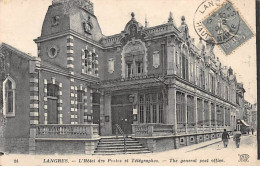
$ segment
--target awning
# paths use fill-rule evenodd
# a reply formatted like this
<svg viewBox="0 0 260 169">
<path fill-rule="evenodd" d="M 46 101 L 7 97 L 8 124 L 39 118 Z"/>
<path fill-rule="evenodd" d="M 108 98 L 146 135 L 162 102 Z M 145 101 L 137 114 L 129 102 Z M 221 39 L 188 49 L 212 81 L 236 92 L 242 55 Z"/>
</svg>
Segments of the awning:
<svg viewBox="0 0 260 169">
<path fill-rule="evenodd" d="M 251 125 L 247 124 L 244 120 L 241 120 L 242 124 L 243 124 L 248 127 Z"/>
</svg>

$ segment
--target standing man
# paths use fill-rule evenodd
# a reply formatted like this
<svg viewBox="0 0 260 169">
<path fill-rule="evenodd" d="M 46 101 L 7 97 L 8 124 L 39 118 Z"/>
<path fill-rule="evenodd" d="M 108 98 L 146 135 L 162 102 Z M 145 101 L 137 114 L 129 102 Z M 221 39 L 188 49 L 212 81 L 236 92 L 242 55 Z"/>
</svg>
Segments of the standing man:
<svg viewBox="0 0 260 169">
<path fill-rule="evenodd" d="M 252 135 L 254 135 L 254 128 L 251 129 Z"/>
<path fill-rule="evenodd" d="M 233 140 L 235 141 L 237 149 L 238 147 L 239 149 L 240 144 L 240 140 L 241 136 L 242 135 L 240 131 L 238 131 L 235 129 L 233 133 Z"/>
<path fill-rule="evenodd" d="M 229 135 L 227 131 L 226 130 L 225 128 L 224 131 L 222 134 L 222 139 L 224 146 L 224 148 L 227 148 L 228 144 Z"/>
</svg>

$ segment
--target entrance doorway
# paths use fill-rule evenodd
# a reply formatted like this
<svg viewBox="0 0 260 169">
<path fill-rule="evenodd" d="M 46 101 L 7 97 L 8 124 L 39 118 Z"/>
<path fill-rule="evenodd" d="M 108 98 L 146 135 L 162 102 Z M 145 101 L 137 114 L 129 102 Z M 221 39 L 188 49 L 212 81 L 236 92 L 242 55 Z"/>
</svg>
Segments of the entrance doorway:
<svg viewBox="0 0 260 169">
<path fill-rule="evenodd" d="M 124 106 L 120 105 L 121 106 L 111 106 L 112 116 L 112 134 L 116 134 L 116 126 L 114 125 L 118 124 L 125 134 L 131 134 L 132 132 L 132 128 L 131 124 L 133 124 L 133 110 L 132 105 L 128 105 Z"/>
</svg>

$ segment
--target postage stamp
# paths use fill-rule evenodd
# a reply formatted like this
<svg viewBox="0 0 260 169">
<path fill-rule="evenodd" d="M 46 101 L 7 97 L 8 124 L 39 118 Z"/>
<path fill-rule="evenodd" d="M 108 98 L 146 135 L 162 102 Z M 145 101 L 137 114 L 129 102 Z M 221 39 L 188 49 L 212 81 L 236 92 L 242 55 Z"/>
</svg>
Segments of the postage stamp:
<svg viewBox="0 0 260 169">
<path fill-rule="evenodd" d="M 255 0 L 168 0 L 23 0 L 0 0 L 0 150 L 0 165 L 6 166 L 10 165 L 21 166 L 25 165 L 100 166 L 186 166 L 260 165 L 257 152 L 259 129 L 257 122 L 256 58 L 255 29 L 250 27 L 255 25 Z"/>
<path fill-rule="evenodd" d="M 196 11 L 194 18 L 194 26 L 195 30 L 200 37 L 206 41 L 213 43 L 218 45 L 226 55 L 230 54 L 241 45 L 254 36 L 252 31 L 241 16 L 238 11 L 230 1 L 216 1 L 206 0 L 200 5 Z"/>
</svg>

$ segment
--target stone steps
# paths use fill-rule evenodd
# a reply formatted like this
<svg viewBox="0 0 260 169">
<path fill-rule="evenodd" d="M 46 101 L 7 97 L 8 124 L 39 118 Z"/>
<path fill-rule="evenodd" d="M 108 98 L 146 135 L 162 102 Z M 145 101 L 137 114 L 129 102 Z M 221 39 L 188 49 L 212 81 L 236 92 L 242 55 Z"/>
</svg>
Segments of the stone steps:
<svg viewBox="0 0 260 169">
<path fill-rule="evenodd" d="M 137 154 L 146 153 L 150 153 L 150 150 L 149 152 L 148 148 L 143 147 L 141 143 L 132 138 L 126 138 L 126 142 L 125 140 L 126 146 L 126 150 L 125 152 L 124 145 L 124 139 L 122 138 L 102 138 L 99 142 L 94 152 L 94 154 L 99 155 L 107 155 L 126 154 Z"/>
</svg>

